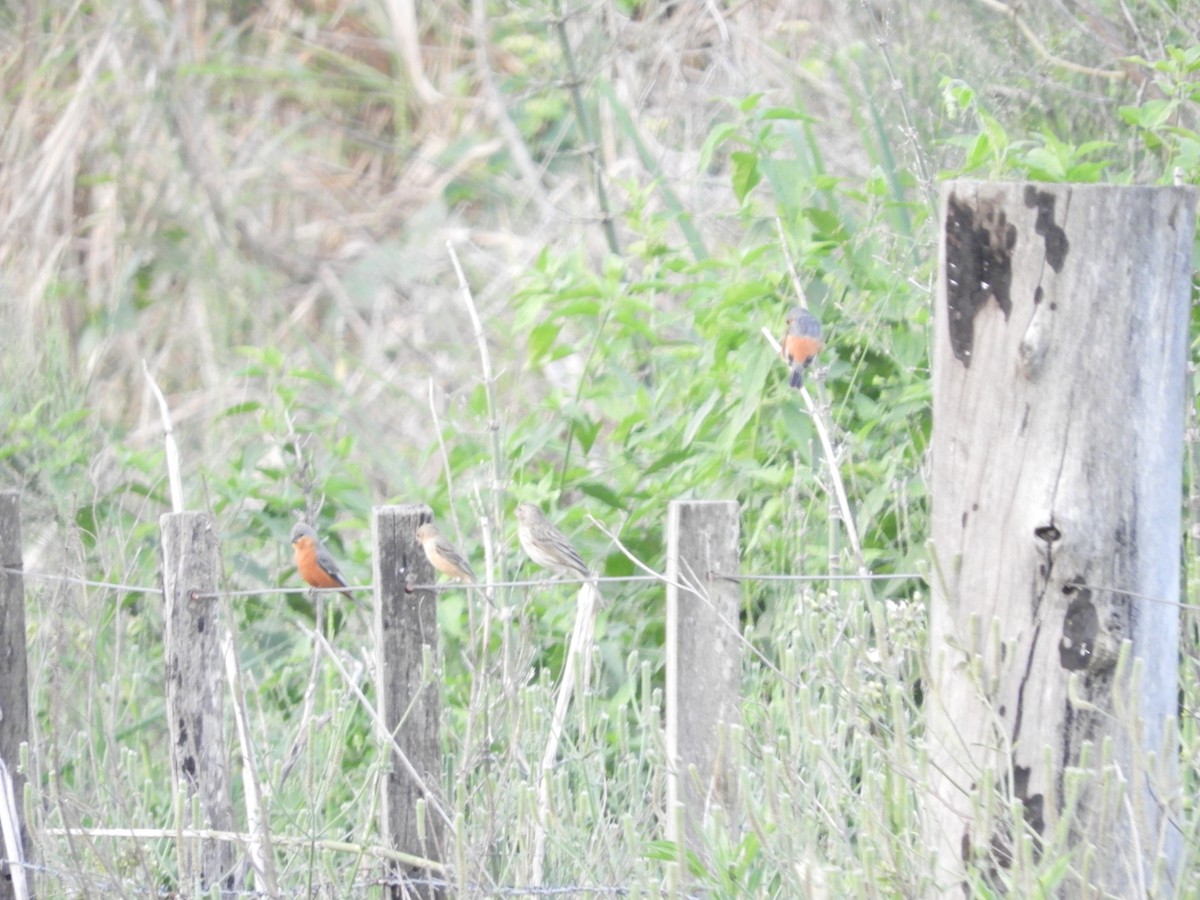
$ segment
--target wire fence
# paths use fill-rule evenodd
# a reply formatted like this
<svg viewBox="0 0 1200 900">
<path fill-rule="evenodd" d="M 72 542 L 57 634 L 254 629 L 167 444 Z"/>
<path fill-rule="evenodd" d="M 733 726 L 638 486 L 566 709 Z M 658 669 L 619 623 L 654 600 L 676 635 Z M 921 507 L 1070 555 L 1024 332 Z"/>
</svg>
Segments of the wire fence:
<svg viewBox="0 0 1200 900">
<path fill-rule="evenodd" d="M 635 889 L 626 886 L 587 884 L 555 885 L 500 885 L 453 881 L 445 879 L 382 875 L 357 880 L 349 884 L 331 881 L 314 881 L 292 888 L 283 888 L 270 892 L 253 889 L 219 888 L 207 893 L 229 898 L 369 896 L 371 891 L 386 888 L 396 888 L 409 891 L 415 888 L 428 888 L 454 895 L 463 888 L 474 894 L 490 896 L 573 897 L 617 897 L 630 895 Z M 36 876 L 40 894 L 45 897 L 49 882 L 55 882 L 63 891 L 79 891 L 85 896 L 121 896 L 132 892 L 138 896 L 156 896 L 176 899 L 181 895 L 177 887 L 163 886 L 148 892 L 143 885 L 123 883 L 111 879 L 47 865 L 7 859 L 0 855 L 0 867 L 24 870 L 29 876 Z M 143 840 L 150 829 L 98 829 L 93 833 L 111 835 L 123 831 L 127 837 Z M 700 896 L 664 889 L 657 894 L 691 898 Z M 78 837 L 90 837 L 92 832 L 77 830 Z M 162 839 L 172 839 L 181 835 L 160 833 Z M 646 891 L 638 888 L 639 895 L 646 896 Z M 295 839 L 301 844 L 309 839 Z"/>
<path fill-rule="evenodd" d="M 492 715 L 504 717 L 499 708 L 520 709 L 527 701 L 514 703 L 514 690 L 549 699 L 552 685 L 537 674 L 545 665 L 533 662 L 539 650 L 524 637 L 510 646 L 508 636 L 501 650 L 502 660 L 480 647 L 469 663 L 472 668 L 494 669 L 500 679 L 495 688 L 473 689 L 478 695 L 470 699 L 468 709 L 492 708 Z M 656 889 L 652 886 L 660 880 L 650 876 L 624 882 L 574 878 L 567 882 L 505 879 L 481 882 L 476 878 L 442 882 L 427 879 L 423 884 L 456 892 L 465 888 L 482 896 L 623 896 L 633 892 L 643 895 L 669 892 L 679 896 L 679 890 Z M 376 860 L 377 873 L 350 881 L 323 882 L 317 875 L 306 879 L 306 887 L 281 890 L 276 894 L 291 895 L 317 889 L 341 897 L 401 884 L 384 867 L 385 849 L 352 842 L 336 842 L 282 836 L 272 832 L 268 843 L 273 847 L 305 847 L 317 853 Z M 185 837 L 196 840 L 203 832 L 193 829 L 42 827 L 37 830 L 38 846 L 55 848 L 54 855 L 61 854 L 74 840 L 88 842 L 98 859 L 111 852 L 120 858 L 133 850 L 102 850 L 107 841 L 152 842 L 168 849 Z M 704 584 L 760 583 L 773 590 L 795 585 L 832 584 L 889 581 L 925 581 L 917 572 L 840 574 L 730 573 L 727 568 L 696 575 L 683 579 L 698 589 L 701 600 L 706 600 Z M 468 584 L 447 582 L 407 584 L 405 590 L 446 592 L 467 590 L 534 589 L 560 585 L 582 586 L 669 585 L 665 575 L 649 572 L 623 576 L 516 579 Z M 555 809 L 570 802 L 557 794 L 564 786 L 555 781 L 576 770 L 587 755 L 597 753 L 612 736 L 601 722 L 588 722 L 590 698 L 579 713 L 585 721 L 571 739 L 571 753 L 540 776 Z M 305 690 L 306 697 L 318 682 L 316 664 L 323 657 L 331 660 L 361 709 L 373 703 L 359 683 L 373 664 L 365 654 L 357 665 L 353 656 L 315 637 L 312 646 L 313 673 Z M 31 571 L 9 566 L 3 573 L 18 576 L 28 582 L 74 586 L 93 591 L 163 596 L 162 587 L 90 578 L 64 572 Z M 98 872 L 85 864 L 70 868 L 41 864 L 29 868 L 41 878 L 51 879 L 71 891 L 123 893 L 130 889 L 128 884 L 112 880 L 103 864 Z M 507 779 L 516 783 L 537 771 L 535 763 L 530 772 L 519 759 L 531 753 L 525 734 L 537 734 L 532 721 L 514 730 L 514 737 L 524 745 L 517 752 L 496 757 L 497 763 L 506 770 L 516 765 Z M 784 672 L 776 662 L 741 634 L 736 614 L 719 620 L 721 629 L 738 632 L 737 639 L 766 668 L 794 687 L 801 682 L 794 672 Z M 192 599 L 243 598 L 307 593 L 313 590 L 306 585 L 223 590 L 188 596 Z M 656 739 L 640 751 L 639 769 L 658 772 L 666 771 L 663 749 Z M 350 585 L 351 592 L 375 594 L 376 584 Z M 227 896 L 266 896 L 262 889 L 221 893 Z M 342 869 L 349 863 L 326 860 L 325 868 Z M 631 682 L 645 677 L 635 668 L 626 673 Z M 313 722 L 317 712 L 305 709 L 300 718 Z M 595 876 L 591 866 L 585 866 L 577 873 Z M 238 842 L 248 846 L 254 835 L 244 835 Z M 75 817 L 65 811 L 59 818 L 70 822 Z M 129 819 L 129 815 L 116 816 L 113 825 Z M 287 775 L 283 775 L 273 790 L 280 790 Z M 404 882 L 409 888 L 419 883 L 407 878 Z M 320 593 L 336 593 L 343 589 L 323 589 Z M 295 886 L 295 877 L 279 882 Z M 89 683 L 83 690 L 90 694 L 95 688 Z M 165 880 L 174 887 L 173 876 L 167 874 Z M 262 888 L 261 879 L 255 878 L 255 888 Z M 293 763 L 289 761 L 283 772 L 291 771 Z M 579 725 L 573 712 L 570 724 Z M 296 742 L 306 726 L 300 726 Z M 257 653 L 247 645 L 251 657 Z M 170 855 L 170 849 L 156 851 Z M 301 752 L 317 752 L 303 747 Z"/>
<path fill-rule="evenodd" d="M 267 792 L 277 806 L 267 844 L 292 867 L 273 889 L 222 890 L 221 896 L 353 896 L 423 887 L 479 896 L 688 896 L 654 868 L 676 852 L 658 838 L 667 804 L 661 783 L 672 762 L 660 734 L 663 699 L 653 670 L 662 662 L 632 651 L 623 663 L 610 644 L 594 655 L 605 680 L 592 682 L 570 720 L 566 751 L 549 768 L 539 769 L 540 745 L 554 697 L 551 670 L 569 667 L 537 640 L 538 630 L 528 622 L 496 640 L 460 638 L 470 678 L 442 720 L 454 756 L 437 785 L 453 823 L 454 878 L 401 878 L 387 868 L 387 850 L 357 828 L 346 841 L 282 833 L 295 817 L 318 816 L 324 797 L 372 796 L 388 763 L 388 752 L 325 776 L 329 781 L 315 790 L 288 772 L 313 773 L 362 737 L 361 714 L 373 701 L 369 686 L 376 664 L 365 647 L 353 650 L 293 629 L 313 666 L 306 679 L 292 672 L 292 718 L 267 721 L 272 668 L 288 673 L 277 661 L 253 664 L 242 690 L 252 694 L 260 743 L 274 727 L 288 729 L 279 749 L 246 747 L 264 769 Z M 810 602 L 795 604 L 793 587 L 900 581 L 928 588 L 931 573 L 738 573 L 722 566 L 681 578 L 698 596 L 714 585 L 759 584 L 754 600 L 779 597 L 763 618 L 726 615 L 715 621 L 740 644 L 743 705 L 724 748 L 741 805 L 751 811 L 732 836 L 733 848 L 753 838 L 776 859 L 798 859 L 781 885 L 832 884 L 811 896 L 838 896 L 838 878 L 849 872 L 893 896 L 913 876 L 871 872 L 860 848 L 865 840 L 899 858 L 923 854 L 912 798 L 922 796 L 925 762 L 918 717 L 924 612 L 922 599 L 844 604 L 836 591 L 804 592 Z M 56 823 L 104 822 L 105 777 L 113 764 L 87 740 L 78 745 L 95 783 L 48 790 L 55 751 L 42 736 L 38 804 L 45 818 L 35 829 L 42 862 L 23 866 L 37 877 L 42 894 L 179 895 L 173 859 L 178 843 L 212 833 L 188 828 L 62 828 Z M 520 859 L 528 853 L 527 821 L 538 785 L 545 785 L 560 833 L 553 851 L 559 861 L 544 880 L 522 878 Z M 664 574 L 405 585 L 407 590 L 439 592 L 595 584 L 670 586 Z M 1 571 L 28 581 L 161 597 L 162 588 L 8 566 Z M 77 688 L 87 708 L 103 708 L 121 666 L 103 664 Z M 36 679 L 44 707 L 73 692 L 71 684 L 55 693 L 58 666 L 43 652 Z M 204 592 L 203 598 L 238 598 L 307 593 L 313 589 L 299 585 Z M 162 811 L 117 805 L 110 822 L 162 822 Z M 1080 582 L 1072 586 L 1192 610 L 1198 606 Z M 142 728 L 116 717 L 106 727 L 106 741 Z M 322 658 L 334 662 L 333 690 L 320 695 Z M 117 877 L 120 860 L 146 857 L 127 880 Z M 715 828 L 704 860 L 727 855 Z M 301 849 L 316 859 L 307 873 L 298 870 Z M 314 835 L 336 834 L 338 826 L 322 820 Z M 432 658 L 426 662 L 426 684 L 442 667 Z M 820 846 L 823 863 L 813 868 L 808 854 Z M 711 875 L 703 895 L 719 890 L 719 876 Z M 365 583 L 348 589 L 374 595 L 378 586 Z M 244 847 L 256 838 L 252 833 L 233 838 Z M 698 865 L 679 857 L 679 870 Z M 335 698 L 341 684 L 350 700 Z M 261 652 L 247 642 L 247 657 Z M 74 852 L 76 865 L 62 864 Z"/>
<path fill-rule="evenodd" d="M 489 582 L 458 582 L 414 583 L 407 586 L 408 590 L 417 591 L 451 592 L 465 589 L 482 590 L 502 588 L 544 587 L 550 584 L 632 584 L 665 583 L 666 575 L 600 576 L 589 579 L 574 577 L 504 580 Z M 809 574 L 728 574 L 713 572 L 708 576 L 713 580 L 744 582 L 822 583 L 925 580 L 925 576 L 919 573 Z M 162 587 L 102 581 L 59 573 L 28 571 L 0 566 L 0 572 L 19 575 L 29 579 L 133 593 L 162 595 Z M 197 599 L 234 598 L 315 592 L 335 594 L 348 590 L 354 593 L 373 593 L 376 587 L 370 583 L 333 588 L 313 588 L 306 586 L 252 588 L 220 591 L 198 595 Z"/>
<path fill-rule="evenodd" d="M 929 575 L 923 572 L 802 574 L 792 573 L 731 573 L 708 572 L 709 579 L 741 583 L 763 583 L 822 584 L 918 581 L 928 585 Z M 455 592 L 467 589 L 485 591 L 500 588 L 521 588 L 544 587 L 550 584 L 580 585 L 590 583 L 606 585 L 666 583 L 666 575 L 603 576 L 587 579 L 580 577 L 567 577 L 503 580 L 488 582 L 454 582 L 414 583 L 406 586 L 409 591 Z M 22 576 L 27 579 L 136 594 L 162 595 L 162 587 L 97 580 L 59 573 L 32 571 L 0 566 L 0 572 Z M 232 599 L 305 593 L 340 594 L 347 590 L 355 594 L 373 594 L 376 588 L 371 583 L 334 588 L 312 588 L 308 586 L 247 588 L 198 594 L 195 599 Z M 1200 604 L 1153 596 L 1116 587 L 1080 582 L 1067 582 L 1069 587 L 1117 595 L 1139 601 L 1174 607 L 1184 610 L 1200 611 Z"/>
</svg>

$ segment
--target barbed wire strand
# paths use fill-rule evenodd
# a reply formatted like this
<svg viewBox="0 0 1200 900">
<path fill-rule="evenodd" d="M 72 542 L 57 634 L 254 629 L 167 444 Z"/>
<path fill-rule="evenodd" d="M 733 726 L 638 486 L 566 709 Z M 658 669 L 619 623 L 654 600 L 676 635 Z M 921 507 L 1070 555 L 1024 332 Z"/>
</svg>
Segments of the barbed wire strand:
<svg viewBox="0 0 1200 900">
<path fill-rule="evenodd" d="M 412 877 L 398 874 L 361 880 L 349 885 L 334 881 L 279 890 L 271 895 L 260 889 L 218 889 L 221 898 L 262 898 L 270 896 L 315 896 L 328 889 L 356 892 L 370 888 L 389 887 L 432 887 L 452 892 L 458 889 L 459 883 L 437 878 Z M 467 883 L 468 890 L 485 892 L 487 896 L 627 896 L 633 892 L 633 888 L 617 885 L 559 885 L 541 886 L 499 885 L 495 886 Z M 83 872 L 58 869 L 45 864 L 9 860 L 0 856 L 0 868 L 18 868 L 32 875 L 78 886 L 85 885 L 95 891 L 119 892 L 121 887 L 106 877 Z M 95 837 L 125 837 L 147 839 L 175 840 L 179 832 L 154 829 L 70 829 L 74 833 Z M 158 896 L 175 898 L 179 894 L 168 885 L 158 885 Z M 294 838 L 298 845 L 312 846 L 311 838 Z M 201 837 L 200 833 L 184 830 L 184 837 Z M 653 891 L 638 887 L 639 895 L 653 895 Z M 137 831 L 160 832 L 153 835 L 133 835 Z M 660 887 L 658 894 L 665 897 L 668 892 Z M 68 829 L 52 829 L 58 833 L 65 833 Z M 691 900 L 695 895 L 683 895 Z M 313 888 L 320 888 L 314 895 Z"/>
<path fill-rule="evenodd" d="M 218 841 L 245 845 L 258 838 L 253 833 L 196 828 L 96 827 L 50 827 L 41 830 L 41 834 L 51 837 L 122 838 L 149 840 L 162 839 L 169 840 L 182 839 Z M 444 872 L 445 864 L 383 846 L 301 836 L 272 834 L 272 843 L 281 846 L 312 847 L 333 852 L 373 856 L 382 860 L 422 868 L 431 868 Z"/>
<path fill-rule="evenodd" d="M 31 572 L 18 568 L 3 566 L 0 570 L 6 574 L 17 574 L 29 579 L 58 582 L 83 586 L 125 591 L 131 593 L 162 594 L 162 588 L 100 581 L 58 573 Z"/>
<path fill-rule="evenodd" d="M 520 579 L 485 583 L 450 583 L 446 582 L 413 584 L 407 587 L 412 591 L 421 590 L 445 592 L 467 589 L 482 589 L 512 587 L 543 587 L 553 584 L 573 584 L 596 583 L 609 584 L 661 582 L 663 577 L 654 575 L 631 575 L 627 576 L 606 576 L 595 578 Z M 806 583 L 894 580 L 926 580 L 920 573 L 830 574 L 792 574 L 750 574 L 726 575 L 712 572 L 710 578 L 742 582 L 791 582 Z M 59 573 L 33 572 L 7 567 L 0 570 L 10 574 L 20 574 L 27 578 L 137 593 L 162 594 L 162 588 L 93 580 Z M 197 594 L 196 599 L 213 599 L 314 592 L 323 593 L 340 593 L 346 590 L 369 593 L 375 589 L 372 584 L 316 589 L 305 586 L 244 589 Z"/>
<path fill-rule="evenodd" d="M 918 572 L 884 573 L 794 574 L 770 573 L 728 574 L 713 572 L 708 574 L 708 579 L 753 583 L 837 583 L 917 580 L 929 584 L 928 575 Z M 617 584 L 663 582 L 665 575 L 631 575 L 627 576 L 605 576 L 590 578 L 523 579 L 492 582 L 413 584 L 407 589 L 443 592 L 471 589 L 487 590 L 493 588 L 545 587 L 554 584 L 582 584 L 586 583 Z M 0 567 L 0 573 L 20 575 L 29 579 L 134 593 L 162 595 L 162 588 L 102 581 L 58 573 L 28 571 L 14 567 Z M 374 589 L 372 584 L 331 588 L 313 588 L 305 586 L 244 589 L 198 594 L 195 599 L 237 598 L 304 593 L 341 593 L 348 590 L 354 593 L 371 593 Z M 1113 594 L 1151 603 L 1177 607 L 1183 610 L 1200 611 L 1200 604 L 1176 601 L 1119 588 L 1078 582 L 1067 582 L 1069 587 Z"/>
</svg>

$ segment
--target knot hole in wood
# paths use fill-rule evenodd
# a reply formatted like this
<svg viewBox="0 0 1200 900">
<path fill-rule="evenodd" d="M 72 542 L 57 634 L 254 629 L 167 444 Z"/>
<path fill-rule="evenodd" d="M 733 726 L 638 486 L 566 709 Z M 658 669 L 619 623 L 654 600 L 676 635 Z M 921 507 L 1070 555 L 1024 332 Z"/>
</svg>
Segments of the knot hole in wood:
<svg viewBox="0 0 1200 900">
<path fill-rule="evenodd" d="M 1034 530 L 1034 536 L 1038 539 L 1048 544 L 1055 543 L 1061 539 L 1062 533 L 1058 527 L 1051 521 L 1050 523 L 1036 527 Z"/>
</svg>

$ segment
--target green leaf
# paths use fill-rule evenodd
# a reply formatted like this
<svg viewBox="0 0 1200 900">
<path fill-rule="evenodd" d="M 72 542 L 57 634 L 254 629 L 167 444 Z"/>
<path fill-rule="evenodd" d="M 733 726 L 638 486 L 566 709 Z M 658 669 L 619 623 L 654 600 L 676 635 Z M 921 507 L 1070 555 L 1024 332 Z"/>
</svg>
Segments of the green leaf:
<svg viewBox="0 0 1200 900">
<path fill-rule="evenodd" d="M 720 397 L 717 391 L 710 391 L 700 406 L 693 412 L 685 429 L 681 442 L 682 446 L 686 448 L 690 446 Z"/>
<path fill-rule="evenodd" d="M 608 486 L 594 481 L 584 481 L 573 485 L 581 492 L 602 502 L 611 508 L 624 511 L 626 507 L 621 495 Z"/>
<path fill-rule="evenodd" d="M 821 239 L 839 242 L 846 240 L 847 235 L 838 216 L 829 210 L 815 207 L 806 207 L 803 211 L 804 216 L 815 226 Z"/>
<path fill-rule="evenodd" d="M 654 840 L 646 843 L 646 858 L 653 860 L 665 862 L 675 862 L 679 857 L 679 847 L 676 842 L 661 840 Z M 706 874 L 706 870 L 698 855 L 693 851 L 688 850 L 684 853 L 689 873 L 695 877 L 701 877 Z"/>
<path fill-rule="evenodd" d="M 231 417 L 252 412 L 257 412 L 263 408 L 263 404 L 259 401 L 249 400 L 230 407 L 224 410 L 220 415 L 223 417 Z"/>
<path fill-rule="evenodd" d="M 744 202 L 747 195 L 761 181 L 761 174 L 758 167 L 758 155 L 753 153 L 744 151 L 736 151 L 730 156 L 733 164 L 733 187 L 735 195 L 739 202 Z"/>
<path fill-rule="evenodd" d="M 676 464 L 691 457 L 691 451 L 686 448 L 676 448 L 665 453 L 644 469 L 644 475 L 652 475 L 667 468 L 672 467 Z"/>
<path fill-rule="evenodd" d="M 715 150 L 736 134 L 738 130 L 738 126 L 732 123 L 721 123 L 712 129 L 700 148 L 699 159 L 697 165 L 697 171 L 702 173 L 707 172 Z"/>
<path fill-rule="evenodd" d="M 794 108 L 781 107 L 777 107 L 766 110 L 762 114 L 763 120 L 788 120 L 810 122 L 815 121 L 812 117 Z"/>
<path fill-rule="evenodd" d="M 1139 106 L 1124 106 L 1119 109 L 1119 113 L 1128 124 L 1154 132 L 1164 126 L 1175 112 L 1175 102 L 1168 99 L 1152 99 L 1144 102 Z"/>
<path fill-rule="evenodd" d="M 599 418 L 593 418 L 583 415 L 579 415 L 572 418 L 576 438 L 579 442 L 582 450 L 585 454 L 590 452 L 601 429 L 602 423 Z"/>
<path fill-rule="evenodd" d="M 749 95 L 740 103 L 739 108 L 742 113 L 750 113 L 756 109 L 763 96 L 763 92 L 758 92 Z"/>
<path fill-rule="evenodd" d="M 529 331 L 528 340 L 529 355 L 532 362 L 541 361 L 553 348 L 561 330 L 561 324 L 547 321 L 534 326 Z"/>
</svg>

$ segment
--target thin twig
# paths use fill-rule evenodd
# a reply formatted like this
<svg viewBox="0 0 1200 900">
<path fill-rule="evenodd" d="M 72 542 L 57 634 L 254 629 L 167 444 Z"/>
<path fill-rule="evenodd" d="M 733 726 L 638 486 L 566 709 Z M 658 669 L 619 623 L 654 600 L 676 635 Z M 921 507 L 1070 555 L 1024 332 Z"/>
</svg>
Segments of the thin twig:
<svg viewBox="0 0 1200 900">
<path fill-rule="evenodd" d="M 677 589 L 692 593 L 715 612 L 721 622 L 752 655 L 758 659 L 767 670 L 771 672 L 783 682 L 798 688 L 800 683 L 789 677 L 755 645 L 745 636 L 739 623 L 730 620 L 716 608 L 707 592 L 703 587 L 702 579 L 693 571 L 685 572 L 682 582 L 672 582 L 667 576 L 657 572 L 627 549 L 616 535 L 607 530 L 600 522 L 592 518 L 593 522 L 635 566 L 651 574 L 665 585 L 674 585 Z M 892 729 L 877 717 L 860 697 L 846 685 L 837 672 L 830 666 L 829 673 L 846 698 L 850 700 L 864 717 L 883 732 L 891 733 Z M 916 775 L 911 773 L 909 777 L 916 781 Z M 900 767 L 894 767 L 896 771 L 900 771 Z"/>
<path fill-rule="evenodd" d="M 174 436 L 170 412 L 165 397 L 150 372 L 145 360 L 143 358 L 143 373 L 157 401 L 164 432 L 166 463 L 172 503 L 172 511 L 177 514 L 185 511 L 178 447 Z"/>
<path fill-rule="evenodd" d="M 445 478 L 448 496 L 453 497 L 455 492 L 454 488 L 453 473 L 438 414 L 435 398 L 434 381 L 432 377 L 427 380 L 427 393 L 430 413 L 433 420 L 434 432 L 437 440 Z M 450 515 L 453 522 L 456 538 L 461 546 L 462 540 L 462 534 L 455 507 L 451 503 L 450 508 Z"/>
<path fill-rule="evenodd" d="M 283 412 L 288 429 L 288 439 L 296 459 L 295 479 L 305 499 L 304 521 L 315 527 L 321 509 L 324 503 L 324 497 L 317 501 L 311 464 L 304 455 L 304 446 L 309 436 L 302 438 L 297 431 L 290 410 L 285 408 Z"/>
<path fill-rule="evenodd" d="M 830 425 L 816 407 L 806 387 L 802 387 L 800 392 L 815 427 L 827 461 L 844 524 L 861 573 L 865 573 L 867 569 L 853 518 L 850 511 L 848 500 L 829 436 Z M 784 257 L 795 294 L 803 302 L 806 295 L 786 241 L 782 220 L 776 216 L 775 223 L 782 253 Z M 772 347 L 776 356 L 782 356 L 781 346 L 772 333 L 764 325 L 762 333 Z"/>
<path fill-rule="evenodd" d="M 605 338 L 605 330 L 612 313 L 612 309 L 609 305 L 596 327 L 576 385 L 574 401 L 577 406 L 581 405 L 585 388 L 591 384 L 591 366 L 601 343 Z M 573 450 L 578 418 L 572 415 L 568 420 L 567 434 L 564 439 L 564 444 L 559 471 L 557 488 L 560 495 L 565 489 L 565 482 Z"/>
<path fill-rule="evenodd" d="M 501 499 L 505 491 L 504 456 L 502 450 L 494 374 L 487 339 L 474 300 L 471 289 L 452 243 L 447 240 L 446 247 L 457 277 L 463 302 L 470 318 L 479 353 L 488 415 L 487 427 L 491 437 L 491 521 L 498 524 L 501 520 Z M 503 571 L 498 571 L 499 576 L 503 578 Z"/>
<path fill-rule="evenodd" d="M 610 252 L 616 256 L 621 256 L 621 249 L 605 185 L 605 172 L 598 139 L 594 132 L 581 89 L 581 81 L 573 49 L 566 31 L 566 14 L 563 10 L 561 0 L 556 0 L 554 26 L 568 71 L 568 87 L 587 155 L 592 164 L 597 198 L 601 213 L 604 232 Z"/>
<path fill-rule="evenodd" d="M 2 822 L 3 847 L 6 860 L 14 861 L 17 865 L 6 865 L 5 869 L 10 879 L 12 895 L 18 900 L 28 900 L 29 894 L 24 867 L 24 847 L 21 838 L 21 820 L 13 780 L 4 759 L 0 757 L 0 822 Z"/>
<path fill-rule="evenodd" d="M 548 221 L 558 218 L 557 211 L 549 199 L 542 180 L 543 168 L 536 164 L 524 138 L 509 114 L 503 94 L 498 86 L 489 58 L 490 36 L 487 32 L 488 17 L 486 0 L 472 0 L 472 25 L 475 41 L 475 68 L 480 80 L 485 107 L 510 153 L 514 168 L 521 178 L 526 188 L 525 194 L 536 202 L 544 219 Z"/>
<path fill-rule="evenodd" d="M 787 683 L 795 685 L 782 671 L 745 637 L 739 624 L 728 619 L 720 610 L 716 609 L 703 585 L 702 579 L 693 572 L 686 573 L 685 580 L 677 582 L 656 571 L 628 550 L 618 537 L 607 529 L 593 517 L 589 516 L 596 527 L 609 538 L 623 555 L 637 567 L 646 572 L 665 586 L 672 586 L 681 591 L 693 594 L 715 612 L 723 625 L 771 671 Z"/>
<path fill-rule="evenodd" d="M 426 76 L 421 53 L 420 28 L 413 0 L 385 0 L 384 5 L 395 40 L 406 68 L 409 79 L 421 101 L 430 106 L 446 100 Z"/>
<path fill-rule="evenodd" d="M 838 463 L 830 437 L 831 426 L 824 413 L 824 408 L 818 409 L 806 387 L 801 385 L 800 393 L 813 423 L 822 447 L 834 493 L 844 527 L 856 561 L 859 574 L 866 574 L 868 569 Z M 864 581 L 862 588 L 868 602 L 867 606 L 876 628 L 877 647 L 885 664 L 891 669 L 891 652 L 886 620 L 874 600 L 874 595 L 870 581 Z M 780 240 L 781 251 L 784 255 L 797 297 L 803 300 L 805 294 L 786 242 L 781 220 L 776 217 L 776 225 Z M 764 327 L 762 332 L 777 356 L 781 356 L 781 347 L 771 332 Z M 834 543 L 832 530 L 833 512 L 831 508 L 829 519 L 831 527 L 830 548 L 830 568 L 834 567 L 839 561 L 834 555 Z"/>
<path fill-rule="evenodd" d="M 253 748 L 239 662 L 235 648 L 235 637 L 232 627 L 227 627 L 222 636 L 221 646 L 233 710 L 242 766 L 242 781 L 245 797 L 247 821 L 251 836 L 246 845 L 248 855 L 256 876 L 256 883 L 261 880 L 263 889 L 268 896 L 278 896 L 278 890 L 269 822 L 264 807 L 262 796 L 262 785 L 257 766 L 257 754 Z M 226 604 L 223 613 L 226 622 L 233 622 L 232 611 Z"/>
<path fill-rule="evenodd" d="M 801 387 L 800 392 L 815 427 L 827 461 L 835 494 L 850 543 L 861 572 L 866 572 L 866 565 L 843 483 L 828 433 L 828 426 L 813 400 L 806 387 Z M 761 330 L 764 337 L 772 347 L 776 355 L 781 354 L 781 347 L 778 341 L 765 325 Z"/>
<path fill-rule="evenodd" d="M 534 851 L 530 877 L 531 885 L 542 886 L 548 820 L 550 811 L 550 782 L 552 771 L 557 761 L 558 751 L 568 709 L 574 694 L 577 666 L 579 667 L 579 681 L 586 688 L 590 673 L 590 658 L 600 597 L 594 582 L 587 582 L 580 589 L 575 623 L 564 665 L 546 746 L 542 757 L 539 778 L 539 795 L 535 829 Z"/>
<path fill-rule="evenodd" d="M 404 771 L 420 791 L 428 806 L 441 817 L 450 834 L 457 840 L 455 823 L 425 781 L 412 764 L 383 719 L 345 668 L 337 654 L 324 636 L 317 631 L 300 623 L 299 628 L 325 651 L 345 683 L 354 694 L 376 727 L 380 737 L 389 745 Z M 429 867 L 443 872 L 441 864 L 434 864 Z"/>
<path fill-rule="evenodd" d="M 1037 54 L 1053 66 L 1079 74 L 1110 80 L 1125 80 L 1129 75 L 1123 70 L 1099 69 L 1084 65 L 1056 56 L 1048 50 L 1034 31 L 1021 15 L 1018 7 L 1009 5 L 998 0 L 975 0 L 983 7 L 1011 18 L 1022 34 Z"/>
<path fill-rule="evenodd" d="M 891 85 L 895 93 L 903 124 L 902 131 L 909 141 L 914 153 L 920 174 L 921 184 L 931 210 L 936 208 L 936 193 L 932 171 L 926 152 L 916 130 L 903 86 L 892 60 L 889 37 L 883 32 L 883 19 L 872 11 L 868 17 L 875 25 L 877 33 L 877 45 Z"/>
</svg>

